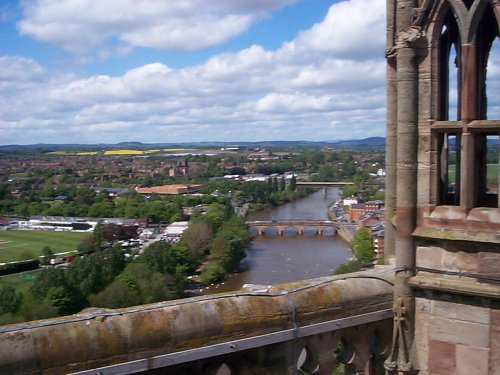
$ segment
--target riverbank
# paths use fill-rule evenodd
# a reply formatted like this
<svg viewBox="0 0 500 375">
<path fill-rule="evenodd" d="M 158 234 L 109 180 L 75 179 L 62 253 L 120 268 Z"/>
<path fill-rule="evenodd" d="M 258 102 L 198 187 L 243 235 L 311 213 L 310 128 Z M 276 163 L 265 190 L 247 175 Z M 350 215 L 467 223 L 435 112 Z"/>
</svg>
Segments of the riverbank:
<svg viewBox="0 0 500 375">
<path fill-rule="evenodd" d="M 267 210 L 271 210 L 281 206 L 285 204 L 293 202 L 303 198 L 315 192 L 314 190 L 308 189 L 298 189 L 294 191 L 285 191 L 274 193 L 276 194 L 275 199 L 268 203 L 250 203 L 247 212 L 248 214 L 261 211 Z"/>
<path fill-rule="evenodd" d="M 229 274 L 224 282 L 212 285 L 202 291 L 202 294 L 209 294 L 239 290 L 245 284 L 275 284 L 331 275 L 342 264 L 346 263 L 352 256 L 351 245 L 339 236 L 328 236 L 308 235 L 298 236 L 285 234 L 284 236 L 262 236 L 254 237 L 246 257 L 241 262 L 238 272 Z M 321 191 L 315 191 L 305 197 L 272 209 L 249 213 L 248 220 L 253 221 L 264 220 L 284 220 L 292 218 L 296 220 L 328 220 L 327 209 L 330 203 L 339 198 L 339 189 L 329 189 L 327 196 Z"/>
</svg>

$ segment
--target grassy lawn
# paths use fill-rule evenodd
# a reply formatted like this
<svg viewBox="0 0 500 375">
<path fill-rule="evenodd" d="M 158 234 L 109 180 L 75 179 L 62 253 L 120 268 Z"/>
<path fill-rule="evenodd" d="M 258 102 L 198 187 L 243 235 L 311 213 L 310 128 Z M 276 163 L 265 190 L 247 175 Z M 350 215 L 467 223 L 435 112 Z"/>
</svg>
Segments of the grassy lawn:
<svg viewBox="0 0 500 375">
<path fill-rule="evenodd" d="M 498 186 L 499 170 L 498 164 L 487 164 L 487 182 L 488 186 Z M 452 164 L 453 165 L 449 165 L 448 169 L 449 181 L 454 181 L 455 177 L 456 169 L 456 165 Z"/>
<path fill-rule="evenodd" d="M 490 186 L 498 186 L 499 171 L 499 167 L 498 164 L 487 164 L 487 184 Z"/>
<path fill-rule="evenodd" d="M 89 233 L 71 232 L 35 231 L 0 231 L 0 263 L 34 258 L 42 254 L 42 250 L 45 246 L 49 246 L 55 253 L 71 251 L 76 250 L 77 246 Z"/>
<path fill-rule="evenodd" d="M 0 289 L 4 285 L 8 285 L 16 289 L 16 290 L 25 294 L 28 292 L 31 286 L 34 282 L 38 274 L 42 270 L 33 270 L 35 271 L 30 271 L 8 275 L 0 276 Z"/>
</svg>

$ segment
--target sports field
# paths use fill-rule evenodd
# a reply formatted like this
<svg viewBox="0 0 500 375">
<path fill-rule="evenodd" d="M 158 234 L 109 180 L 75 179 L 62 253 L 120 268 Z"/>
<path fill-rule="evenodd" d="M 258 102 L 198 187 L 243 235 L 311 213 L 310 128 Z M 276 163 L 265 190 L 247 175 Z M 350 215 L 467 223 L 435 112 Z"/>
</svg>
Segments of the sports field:
<svg viewBox="0 0 500 375">
<path fill-rule="evenodd" d="M 4 285 L 10 286 L 15 289 L 19 292 L 26 294 L 29 290 L 40 273 L 40 269 L 36 270 L 19 273 L 12 274 L 10 275 L 0 276 L 0 289 Z"/>
<path fill-rule="evenodd" d="M 42 255 L 42 250 L 45 246 L 49 246 L 55 253 L 71 251 L 76 250 L 77 246 L 89 233 L 71 232 L 37 231 L 0 231 L 0 263 L 29 259 Z"/>
</svg>

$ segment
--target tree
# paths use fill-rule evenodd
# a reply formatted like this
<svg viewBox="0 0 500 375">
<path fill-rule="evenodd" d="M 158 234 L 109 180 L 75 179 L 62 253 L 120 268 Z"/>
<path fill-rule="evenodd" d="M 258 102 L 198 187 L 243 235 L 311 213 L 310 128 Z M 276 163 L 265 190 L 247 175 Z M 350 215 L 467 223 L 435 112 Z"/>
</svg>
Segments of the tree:
<svg viewBox="0 0 500 375">
<path fill-rule="evenodd" d="M 328 165 L 321 165 L 319 168 L 318 175 L 318 179 L 321 181 L 331 181 L 336 179 L 337 175 L 337 174 L 333 167 L 332 167 Z"/>
<path fill-rule="evenodd" d="M 125 258 L 123 252 L 120 248 L 112 248 L 112 249 L 91 254 L 85 257 L 81 257 L 73 261 L 68 271 L 68 278 L 70 283 L 77 286 L 83 295 L 87 296 L 98 293 L 114 280 L 118 274 L 120 274 L 125 266 Z"/>
<path fill-rule="evenodd" d="M 233 216 L 230 220 L 224 223 L 219 230 L 212 244 L 210 253 L 213 260 L 219 264 L 226 272 L 230 271 L 233 267 L 237 266 L 240 261 L 245 255 L 245 249 L 249 245 L 251 240 L 248 233 L 248 229 L 241 220 Z"/>
<path fill-rule="evenodd" d="M 75 305 L 74 291 L 64 286 L 56 286 L 50 288 L 47 292 L 44 302 L 49 305 L 53 306 L 57 308 L 60 314 L 64 315 L 79 311 L 79 310 Z"/>
<path fill-rule="evenodd" d="M 361 228 L 357 232 L 352 241 L 353 250 L 357 258 L 360 262 L 364 264 L 372 262 L 375 256 L 372 246 L 372 241 L 371 236 L 369 232 L 366 228 Z"/>
<path fill-rule="evenodd" d="M 96 251 L 100 251 L 105 243 L 106 241 L 106 232 L 105 227 L 102 220 L 100 220 L 97 224 L 95 228 L 94 227 L 93 238 L 94 250 Z"/>
<path fill-rule="evenodd" d="M 232 175 L 246 175 L 246 171 L 245 168 L 237 166 L 233 166 L 235 167 L 231 167 L 228 172 Z"/>
<path fill-rule="evenodd" d="M 274 177 L 272 180 L 272 190 L 273 192 L 277 192 L 278 190 L 278 181 L 277 177 Z"/>
<path fill-rule="evenodd" d="M 101 260 L 103 283 L 104 285 L 108 285 L 110 283 L 122 272 L 126 265 L 126 261 L 123 250 L 119 246 L 115 246 L 108 250 L 102 255 L 100 256 Z"/>
<path fill-rule="evenodd" d="M 221 280 L 224 278 L 225 274 L 224 268 L 218 263 L 216 262 L 210 262 L 204 267 L 202 271 L 201 276 L 202 281 L 206 284 L 210 284 Z"/>
<path fill-rule="evenodd" d="M 21 305 L 23 297 L 21 293 L 15 291 L 15 289 L 8 285 L 4 285 L 0 290 L 0 315 L 3 314 L 9 313 L 13 314 L 17 313 Z"/>
<path fill-rule="evenodd" d="M 214 232 L 218 229 L 226 217 L 226 211 L 225 206 L 219 203 L 213 203 L 205 207 L 206 215 L 205 215 L 211 228 Z"/>
<path fill-rule="evenodd" d="M 343 196 L 346 197 L 355 196 L 358 194 L 359 188 L 358 186 L 354 185 L 347 185 L 342 188 Z"/>
<path fill-rule="evenodd" d="M 284 176 L 281 176 L 279 183 L 279 190 L 281 191 L 285 190 L 286 186 L 286 184 Z"/>
<path fill-rule="evenodd" d="M 58 308 L 39 301 L 32 296 L 31 293 L 26 293 L 23 297 L 21 305 L 19 310 L 19 314 L 23 317 L 25 321 L 29 321 L 39 319 L 45 319 L 57 316 L 59 315 Z"/>
<path fill-rule="evenodd" d="M 177 286 L 177 284 L 172 276 L 159 273 L 152 270 L 144 263 L 136 261 L 129 264 L 123 272 L 118 276 L 117 280 L 125 284 L 130 290 L 137 292 L 140 297 L 142 303 L 150 303 L 178 298 L 182 292 Z"/>
<path fill-rule="evenodd" d="M 228 239 L 221 236 L 216 238 L 213 242 L 212 247 L 210 253 L 214 261 L 215 261 L 221 265 L 225 272 L 229 271 L 233 263 L 233 260 L 231 244 Z"/>
<path fill-rule="evenodd" d="M 296 186 L 297 180 L 295 175 L 293 175 L 290 182 L 289 186 L 289 190 L 291 191 L 295 191 L 296 190 Z"/>
<path fill-rule="evenodd" d="M 79 311 L 86 305 L 86 301 L 80 290 L 73 285 L 67 278 L 64 270 L 57 268 L 47 268 L 41 272 L 39 276 L 35 281 L 30 290 L 31 293 L 37 302 L 41 302 L 46 305 L 56 307 L 60 314 L 71 314 Z"/>
<path fill-rule="evenodd" d="M 370 200 L 379 200 L 384 201 L 385 199 L 385 192 L 382 190 L 376 190 L 376 188 L 374 192 L 373 189 L 370 193 L 369 201 Z"/>
<path fill-rule="evenodd" d="M 212 231 L 208 224 L 205 221 L 199 220 L 190 224 L 190 226 L 186 229 L 182 235 L 182 242 L 186 243 L 187 247 L 194 258 L 198 258 L 202 256 L 207 253 L 210 248 L 210 244 L 213 236 Z"/>
<path fill-rule="evenodd" d="M 94 242 L 93 237 L 89 235 L 90 236 L 85 237 L 77 246 L 77 251 L 79 255 L 84 255 L 92 253 L 94 250 Z"/>
<path fill-rule="evenodd" d="M 43 264 L 49 264 L 51 259 L 55 258 L 54 257 L 54 253 L 52 249 L 48 246 L 44 246 L 42 250 L 43 258 Z"/>
<path fill-rule="evenodd" d="M 176 269 L 175 258 L 173 254 L 171 249 L 171 245 L 164 242 L 155 242 L 146 248 L 144 252 L 141 257 L 141 260 L 147 264 L 151 270 L 165 274 L 176 275 Z"/>
<path fill-rule="evenodd" d="M 138 292 L 128 287 L 127 285 L 120 281 L 115 281 L 101 292 L 91 297 L 90 302 L 92 306 L 100 307 L 115 308 L 119 308 L 131 306 L 140 304 L 142 301 Z"/>
<path fill-rule="evenodd" d="M 65 274 L 63 270 L 59 268 L 46 268 L 39 273 L 39 275 L 31 287 L 30 291 L 33 296 L 40 301 L 43 301 L 48 292 L 50 288 L 59 286 L 67 284 Z"/>
<path fill-rule="evenodd" d="M 356 272 L 360 270 L 362 266 L 362 263 L 358 260 L 352 260 L 342 265 L 341 265 L 335 270 L 334 274 L 336 275 L 349 273 Z"/>
</svg>

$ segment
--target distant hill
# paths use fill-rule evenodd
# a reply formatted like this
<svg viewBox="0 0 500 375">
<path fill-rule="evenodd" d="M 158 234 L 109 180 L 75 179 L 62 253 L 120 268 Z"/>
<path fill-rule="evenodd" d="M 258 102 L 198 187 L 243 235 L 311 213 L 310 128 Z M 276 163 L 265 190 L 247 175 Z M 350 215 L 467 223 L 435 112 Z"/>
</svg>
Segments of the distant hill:
<svg viewBox="0 0 500 375">
<path fill-rule="evenodd" d="M 63 150 L 76 150 L 131 149 L 143 150 L 154 148 L 198 148 L 245 147 L 249 148 L 262 147 L 361 147 L 381 147 L 385 146 L 385 137 L 371 137 L 366 139 L 352 140 L 330 141 L 271 141 L 249 142 L 191 142 L 169 143 L 145 143 L 132 141 L 128 142 L 122 142 L 115 144 L 43 144 L 21 145 L 6 145 L 0 146 L 0 151 L 6 152 L 19 151 L 43 152 Z"/>
<path fill-rule="evenodd" d="M 340 146 L 385 146 L 387 140 L 383 137 L 370 137 L 365 139 L 357 140 L 348 140 L 335 142 L 334 144 Z"/>
</svg>

